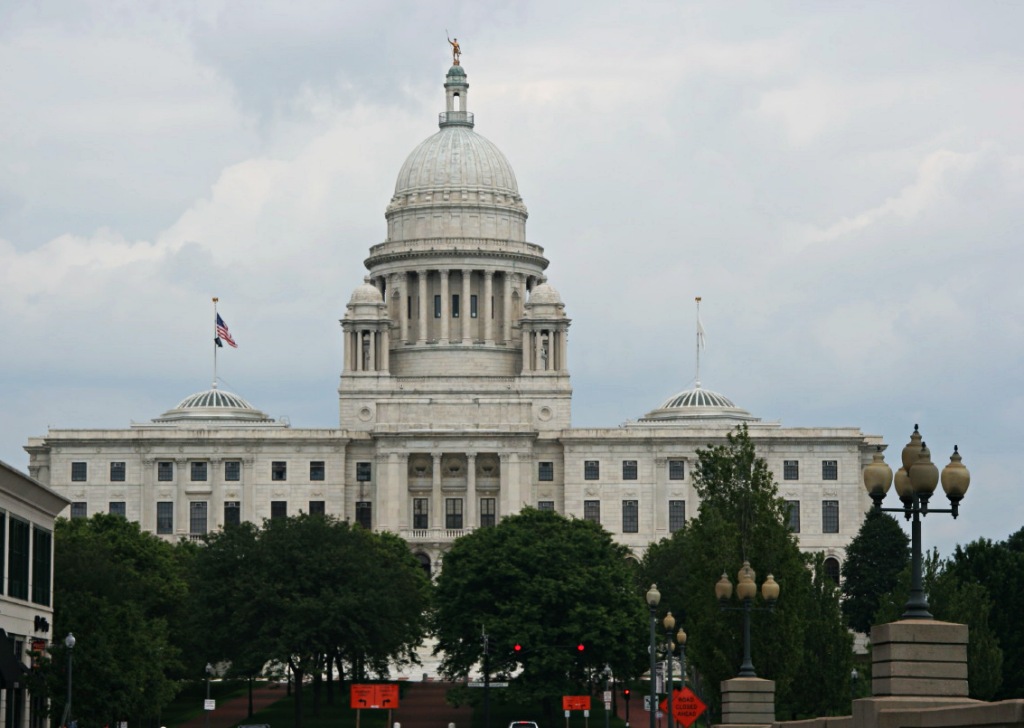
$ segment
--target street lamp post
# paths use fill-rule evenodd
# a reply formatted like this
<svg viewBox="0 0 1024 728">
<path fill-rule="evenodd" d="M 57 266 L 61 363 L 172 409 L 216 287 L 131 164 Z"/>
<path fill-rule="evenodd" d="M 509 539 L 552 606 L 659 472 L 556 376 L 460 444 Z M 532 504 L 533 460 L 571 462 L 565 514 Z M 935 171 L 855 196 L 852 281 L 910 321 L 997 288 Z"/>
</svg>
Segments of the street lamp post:
<svg viewBox="0 0 1024 728">
<path fill-rule="evenodd" d="M 930 453 L 915 424 L 910 440 L 901 453 L 902 466 L 895 474 L 896 491 L 904 506 L 896 508 L 883 508 L 881 504 L 893 482 L 893 471 L 884 461 L 881 446 L 877 449 L 872 462 L 864 468 L 863 475 L 865 487 L 873 502 L 874 509 L 886 512 L 902 512 L 907 520 L 912 520 L 912 569 L 910 594 L 901 619 L 932 619 L 923 587 L 922 567 L 921 518 L 931 513 L 948 513 L 957 519 L 960 503 L 970 485 L 970 475 L 956 447 L 941 475 L 941 483 L 951 505 L 950 509 L 929 509 L 929 500 L 940 479 L 939 471 L 931 461 Z"/>
<path fill-rule="evenodd" d="M 656 667 L 656 612 L 661 596 L 655 584 L 652 584 L 646 595 L 646 600 L 649 607 L 650 617 L 650 709 L 649 713 L 650 719 L 650 728 L 657 728 L 656 718 L 657 714 Z"/>
<path fill-rule="evenodd" d="M 612 671 L 610 666 L 606 665 L 602 672 L 605 679 L 605 692 L 610 694 L 613 688 L 612 675 Z M 605 708 L 604 712 L 605 716 L 605 728 L 609 728 L 610 722 L 609 709 L 610 701 L 605 703 Z"/>
<path fill-rule="evenodd" d="M 72 709 L 72 655 L 76 640 L 72 633 L 68 633 L 64 641 L 65 646 L 67 649 L 67 696 L 62 725 L 66 726 L 70 724 Z"/>
<path fill-rule="evenodd" d="M 721 611 L 742 611 L 744 616 L 743 637 L 744 654 L 738 677 L 757 677 L 751 658 L 750 631 L 750 615 L 752 611 L 773 611 L 781 588 L 770 573 L 762 585 L 761 594 L 768 607 L 754 607 L 753 603 L 757 592 L 755 579 L 757 574 L 746 560 L 737 575 L 739 580 L 735 591 L 743 606 L 737 607 L 726 606 L 732 594 L 733 586 L 725 572 L 714 587 Z"/>
<path fill-rule="evenodd" d="M 210 689 L 210 683 L 211 677 L 214 671 L 212 664 L 208 663 L 205 668 L 206 678 L 206 701 L 209 702 L 211 696 Z M 204 704 L 205 720 L 206 728 L 209 728 L 210 720 L 210 710 L 207 709 L 207 704 Z"/>
<path fill-rule="evenodd" d="M 669 611 L 663 621 L 667 638 L 666 648 L 667 658 L 667 698 L 668 728 L 674 728 L 673 699 L 673 693 L 674 687 L 672 673 L 672 664 L 674 653 L 674 638 L 673 631 L 675 627 L 676 621 L 671 612 Z"/>
</svg>

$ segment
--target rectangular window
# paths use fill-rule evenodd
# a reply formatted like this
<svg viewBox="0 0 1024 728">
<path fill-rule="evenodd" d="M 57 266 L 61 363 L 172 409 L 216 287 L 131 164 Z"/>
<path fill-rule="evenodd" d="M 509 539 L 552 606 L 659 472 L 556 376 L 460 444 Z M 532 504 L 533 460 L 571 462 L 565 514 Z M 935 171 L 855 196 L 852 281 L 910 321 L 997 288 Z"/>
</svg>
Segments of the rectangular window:
<svg viewBox="0 0 1024 728">
<path fill-rule="evenodd" d="M 685 479 L 685 460 L 674 459 L 676 460 L 668 460 L 668 474 L 670 480 L 681 480 Z"/>
<path fill-rule="evenodd" d="M 124 482 L 126 479 L 126 471 L 125 462 L 121 461 L 122 462 L 110 462 L 110 482 Z"/>
<path fill-rule="evenodd" d="M 271 519 L 283 518 L 287 518 L 287 501 L 271 501 Z"/>
<path fill-rule="evenodd" d="M 372 527 L 372 503 L 367 501 L 360 501 L 355 503 L 355 509 L 356 523 L 369 531 Z"/>
<path fill-rule="evenodd" d="M 638 500 L 624 500 L 622 503 L 622 529 L 623 533 L 637 533 L 639 529 L 638 524 Z"/>
<path fill-rule="evenodd" d="M 447 498 L 445 503 L 446 511 L 446 529 L 463 529 L 463 499 L 459 498 Z"/>
<path fill-rule="evenodd" d="M 171 461 L 161 461 L 156 464 L 158 469 L 157 476 L 158 481 L 163 482 L 169 482 L 174 480 L 174 463 Z"/>
<path fill-rule="evenodd" d="M 478 318 L 478 296 L 474 294 L 470 298 L 470 314 L 471 318 Z"/>
<path fill-rule="evenodd" d="M 538 501 L 538 510 L 543 511 L 554 511 L 554 501 L 548 500 Z"/>
<path fill-rule="evenodd" d="M 108 511 L 110 515 L 126 517 L 126 503 L 123 501 L 116 502 L 108 502 Z"/>
<path fill-rule="evenodd" d="M 8 596 L 19 599 L 28 599 L 29 593 L 30 551 L 30 524 L 12 516 L 9 520 L 8 557 Z"/>
<path fill-rule="evenodd" d="M 441 318 L 441 295 L 434 295 L 434 318 Z"/>
<path fill-rule="evenodd" d="M 372 478 L 372 462 L 356 462 L 356 478 L 357 482 L 370 482 Z"/>
<path fill-rule="evenodd" d="M 538 462 L 538 481 L 554 481 L 554 473 L 553 462 Z"/>
<path fill-rule="evenodd" d="M 496 498 L 480 498 L 480 527 L 492 527 L 496 525 Z"/>
<path fill-rule="evenodd" d="M 633 460 L 624 460 L 622 463 L 622 476 L 623 480 L 636 480 L 638 476 L 638 470 L 637 461 Z"/>
<path fill-rule="evenodd" d="M 241 525 L 240 502 L 236 501 L 224 501 L 224 527 L 235 526 Z"/>
<path fill-rule="evenodd" d="M 173 533 L 173 502 L 157 502 L 157 534 L 165 535 Z"/>
<path fill-rule="evenodd" d="M 425 529 L 429 528 L 429 500 L 426 498 L 413 498 L 413 529 Z"/>
<path fill-rule="evenodd" d="M 71 480 L 74 482 L 83 482 L 87 480 L 87 462 L 71 462 Z"/>
<path fill-rule="evenodd" d="M 799 460 L 784 460 L 783 467 L 783 476 L 784 480 L 799 480 Z"/>
<path fill-rule="evenodd" d="M 822 480 L 838 480 L 838 462 L 835 460 L 822 460 Z"/>
<path fill-rule="evenodd" d="M 73 502 L 71 505 L 71 518 L 87 518 L 87 502 Z"/>
<path fill-rule="evenodd" d="M 598 480 L 600 476 L 600 465 L 598 460 L 588 460 L 584 462 L 584 480 Z"/>
<path fill-rule="evenodd" d="M 52 533 L 37 527 L 33 527 L 32 566 L 32 602 L 49 607 L 51 598 L 50 587 L 52 576 Z"/>
<path fill-rule="evenodd" d="M 457 319 L 460 315 L 460 294 L 452 294 L 452 317 Z"/>
<path fill-rule="evenodd" d="M 684 500 L 669 500 L 669 529 L 670 533 L 674 533 L 680 530 L 684 527 L 686 518 L 685 507 L 686 504 Z"/>
<path fill-rule="evenodd" d="M 839 533 L 839 502 L 836 500 L 827 500 L 822 502 L 822 529 L 823 533 Z"/>
<path fill-rule="evenodd" d="M 600 500 L 584 500 L 584 520 L 589 521 L 600 524 Z"/>
<path fill-rule="evenodd" d="M 191 464 L 191 482 L 203 482 L 207 481 L 208 475 L 208 463 L 204 461 L 193 461 Z"/>
<path fill-rule="evenodd" d="M 309 501 L 309 515 L 326 515 L 325 502 L 326 501 L 318 500 L 316 501 Z"/>
<path fill-rule="evenodd" d="M 205 535 L 208 529 L 207 525 L 208 521 L 208 503 L 205 501 L 192 501 L 190 504 L 190 535 Z"/>
<path fill-rule="evenodd" d="M 6 513 L 0 510 L 0 594 L 2 594 L 2 586 L 5 570 L 5 562 L 2 551 L 5 543 L 6 543 Z"/>
<path fill-rule="evenodd" d="M 325 481 L 325 461 L 310 461 L 310 468 L 309 477 L 310 481 Z"/>
<path fill-rule="evenodd" d="M 800 510 L 800 501 L 796 500 L 787 500 L 786 504 L 788 508 L 788 528 L 794 533 L 800 533 L 801 529 Z"/>
<path fill-rule="evenodd" d="M 224 477 L 225 481 L 240 481 L 241 465 L 240 461 L 226 461 L 224 464 Z"/>
<path fill-rule="evenodd" d="M 287 478 L 287 463 L 284 461 L 272 461 L 271 476 L 272 481 L 285 481 Z"/>
</svg>

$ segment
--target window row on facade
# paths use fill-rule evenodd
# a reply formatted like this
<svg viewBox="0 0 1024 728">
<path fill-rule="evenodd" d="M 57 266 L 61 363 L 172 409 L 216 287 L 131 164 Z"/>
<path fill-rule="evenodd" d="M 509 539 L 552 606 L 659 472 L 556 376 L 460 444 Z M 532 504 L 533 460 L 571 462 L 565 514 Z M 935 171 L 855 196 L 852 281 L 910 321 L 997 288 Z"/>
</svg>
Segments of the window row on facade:
<svg viewBox="0 0 1024 728">
<path fill-rule="evenodd" d="M 19 599 L 45 606 L 51 605 L 51 592 L 53 548 L 53 536 L 51 531 L 39 527 L 13 515 L 0 511 L 0 578 L 0 583 L 4 583 L 6 595 L 13 599 Z M 1 551 L 6 547 L 6 559 Z"/>
<path fill-rule="evenodd" d="M 800 479 L 800 460 L 783 460 L 783 480 L 792 481 Z M 838 480 L 838 460 L 821 460 L 821 480 Z"/>
<path fill-rule="evenodd" d="M 206 482 L 210 476 L 210 462 L 206 460 L 193 460 L 188 463 L 190 481 L 195 482 Z M 175 478 L 175 461 L 156 461 L 157 482 L 173 482 Z M 236 482 L 241 480 L 241 460 L 225 460 L 223 464 L 223 480 L 227 482 Z M 275 481 L 288 481 L 289 461 L 272 461 L 270 465 L 270 480 Z M 325 481 L 327 472 L 325 460 L 313 460 L 308 463 L 309 481 Z M 111 461 L 109 465 L 109 482 L 126 482 L 126 463 L 122 461 Z M 83 461 L 71 462 L 71 482 L 88 482 L 88 464 Z M 356 462 L 356 482 L 370 482 L 372 478 L 372 462 Z"/>
<path fill-rule="evenodd" d="M 685 480 L 685 460 L 679 459 L 669 459 L 667 466 L 668 480 Z M 588 480 L 601 480 L 601 460 L 583 460 L 583 479 Z M 622 460 L 621 465 L 621 480 L 638 480 L 638 460 Z M 549 461 L 538 462 L 538 481 L 554 481 L 554 463 Z"/>
<path fill-rule="evenodd" d="M 840 529 L 839 506 L 839 500 L 822 500 L 821 505 L 821 511 L 822 523 L 821 532 L 827 534 L 838 534 Z M 788 511 L 788 524 L 791 531 L 795 533 L 801 533 L 801 502 L 797 500 L 786 500 Z"/>
</svg>

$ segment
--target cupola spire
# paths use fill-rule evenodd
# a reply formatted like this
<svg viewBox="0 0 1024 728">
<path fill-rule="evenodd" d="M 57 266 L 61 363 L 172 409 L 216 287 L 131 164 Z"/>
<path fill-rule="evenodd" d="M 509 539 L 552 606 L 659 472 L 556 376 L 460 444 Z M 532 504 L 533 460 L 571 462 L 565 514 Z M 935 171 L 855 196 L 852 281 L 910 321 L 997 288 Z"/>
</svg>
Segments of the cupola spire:
<svg viewBox="0 0 1024 728">
<path fill-rule="evenodd" d="M 440 114 L 439 127 L 444 128 L 450 126 L 466 126 L 472 128 L 474 124 L 473 114 L 467 110 L 469 84 L 463 67 L 456 62 L 448 71 L 444 85 L 446 93 L 446 111 Z"/>
</svg>

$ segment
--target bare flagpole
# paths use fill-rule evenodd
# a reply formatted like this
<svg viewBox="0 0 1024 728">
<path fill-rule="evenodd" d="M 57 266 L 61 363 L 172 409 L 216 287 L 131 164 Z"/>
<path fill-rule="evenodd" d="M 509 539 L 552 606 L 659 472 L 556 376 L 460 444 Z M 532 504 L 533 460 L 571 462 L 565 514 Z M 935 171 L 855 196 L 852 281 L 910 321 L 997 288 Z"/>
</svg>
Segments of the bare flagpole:
<svg viewBox="0 0 1024 728">
<path fill-rule="evenodd" d="M 700 378 L 700 357 L 701 351 L 705 346 L 705 335 L 700 316 L 700 310 L 701 296 L 695 297 L 696 305 L 696 375 L 695 386 L 699 389 L 701 385 Z"/>
<path fill-rule="evenodd" d="M 212 299 L 214 312 L 215 334 L 213 342 L 213 377 L 212 388 L 217 389 L 217 361 L 218 337 L 217 326 L 216 324 L 218 315 L 217 310 L 218 297 L 213 297 Z"/>
</svg>

